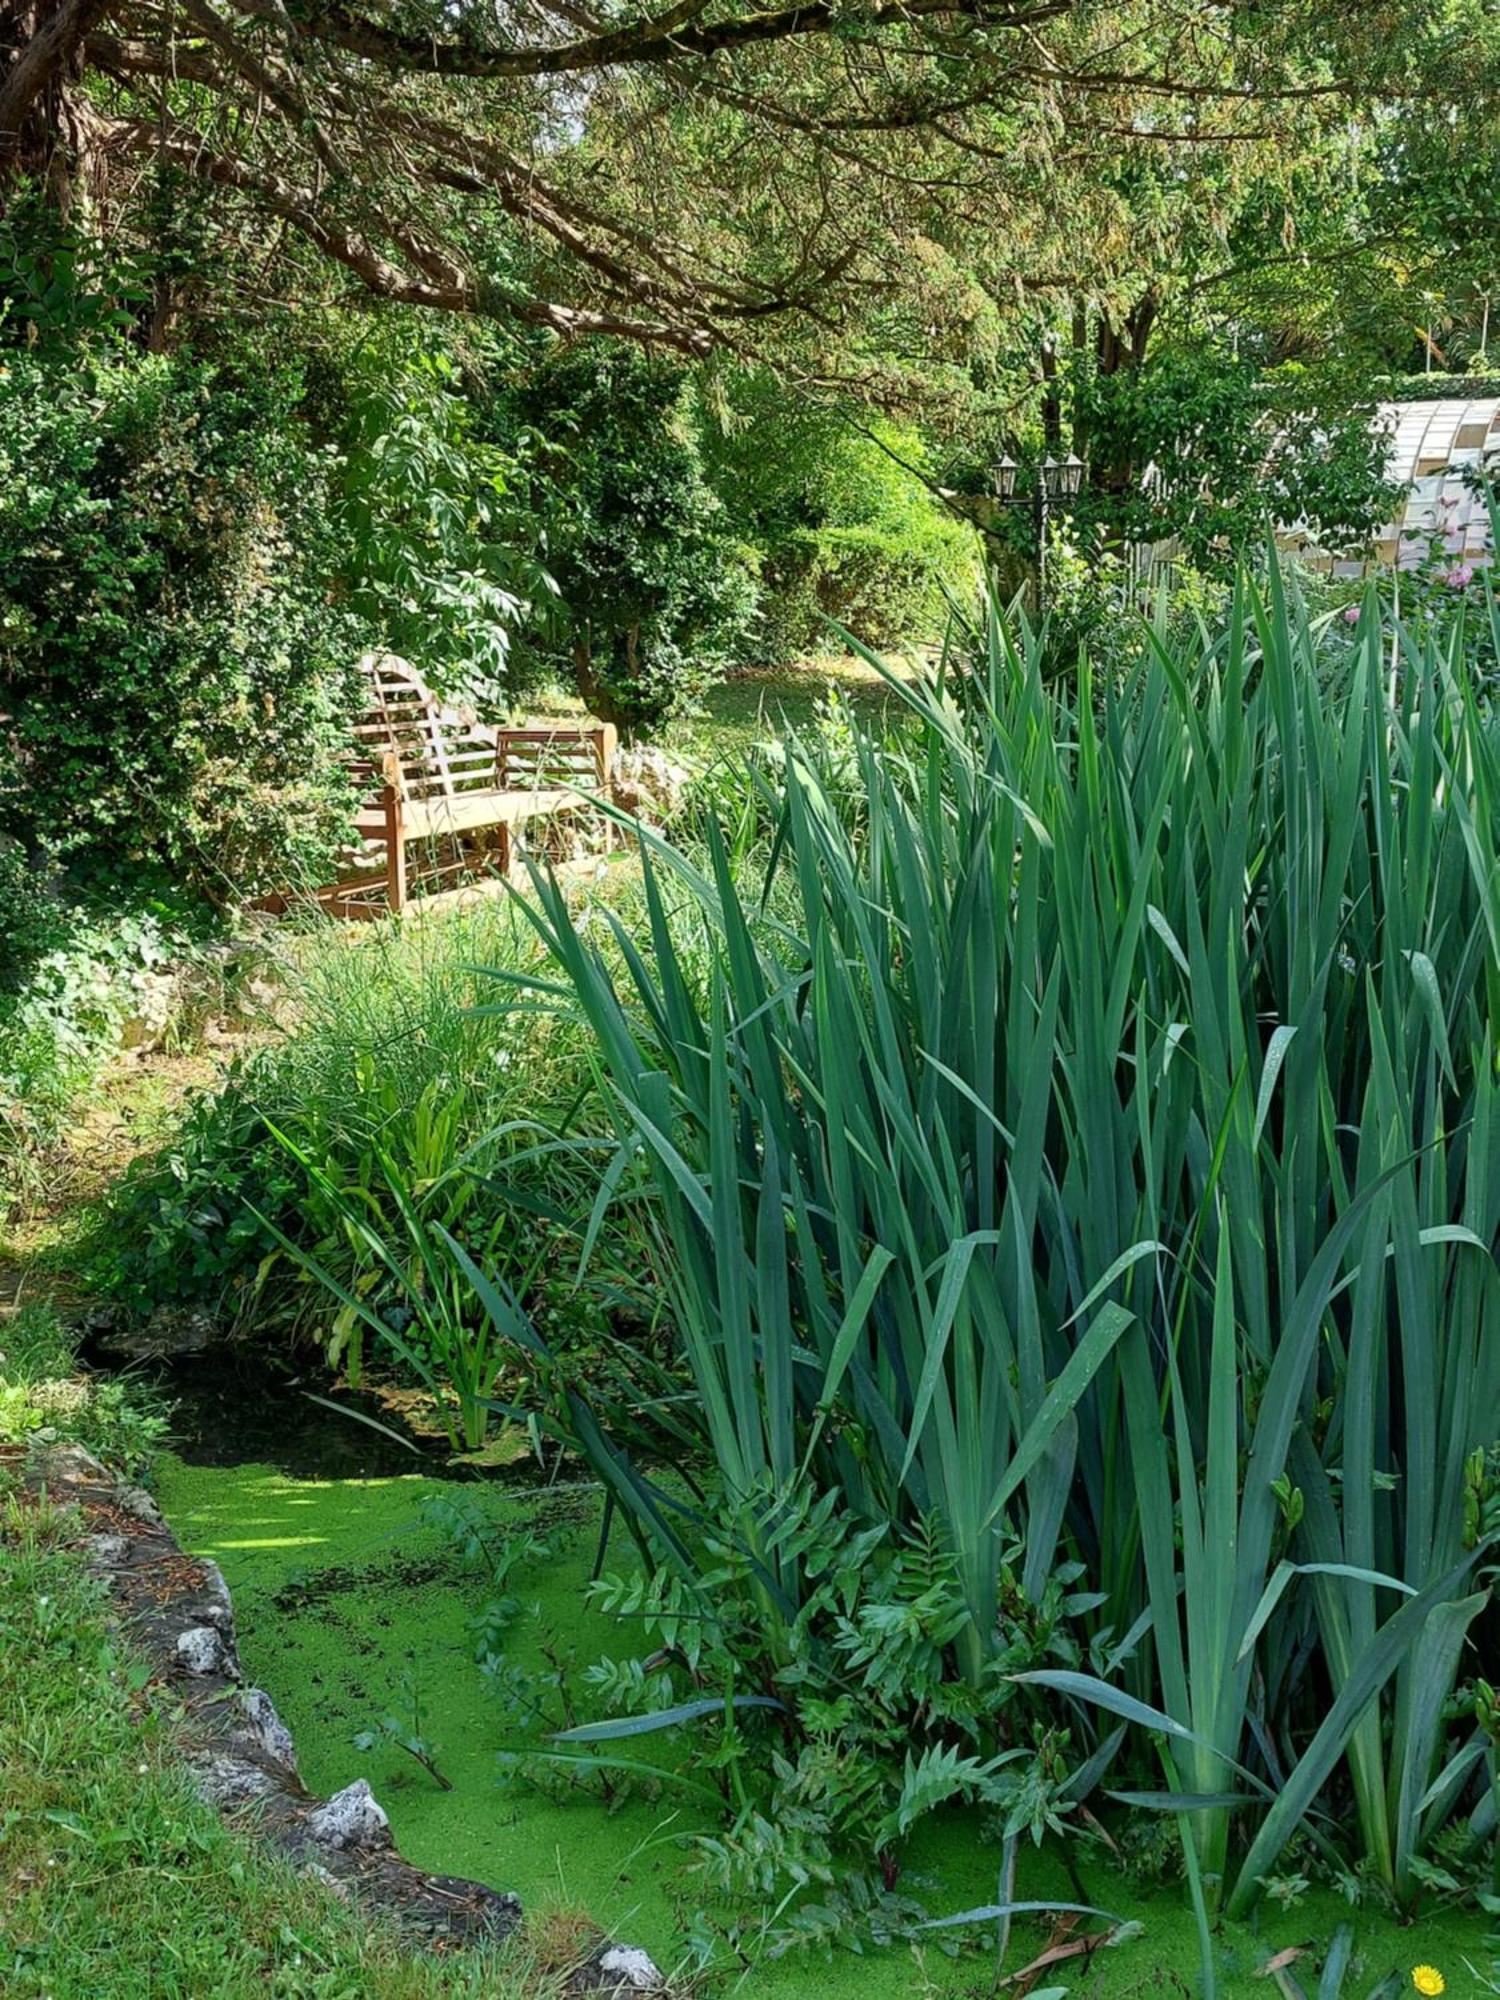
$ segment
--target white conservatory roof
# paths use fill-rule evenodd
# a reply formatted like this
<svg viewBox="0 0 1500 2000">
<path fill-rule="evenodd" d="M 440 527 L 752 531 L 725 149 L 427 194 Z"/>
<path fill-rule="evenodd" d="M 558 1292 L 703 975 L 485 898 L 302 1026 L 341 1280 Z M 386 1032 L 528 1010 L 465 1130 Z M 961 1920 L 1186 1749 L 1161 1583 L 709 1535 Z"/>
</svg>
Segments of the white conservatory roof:
<svg viewBox="0 0 1500 2000">
<path fill-rule="evenodd" d="M 1489 561 L 1493 553 L 1489 520 L 1482 494 L 1474 491 L 1464 475 L 1500 459 L 1500 397 L 1480 400 L 1446 399 L 1381 405 L 1376 420 L 1391 437 L 1386 467 L 1390 478 L 1410 488 L 1403 510 L 1373 536 L 1373 557 L 1381 563 L 1413 568 L 1427 558 L 1431 537 L 1440 535 L 1442 552 L 1458 562 Z M 1333 574 L 1355 576 L 1365 572 L 1368 562 L 1357 558 L 1333 561 Z"/>
</svg>

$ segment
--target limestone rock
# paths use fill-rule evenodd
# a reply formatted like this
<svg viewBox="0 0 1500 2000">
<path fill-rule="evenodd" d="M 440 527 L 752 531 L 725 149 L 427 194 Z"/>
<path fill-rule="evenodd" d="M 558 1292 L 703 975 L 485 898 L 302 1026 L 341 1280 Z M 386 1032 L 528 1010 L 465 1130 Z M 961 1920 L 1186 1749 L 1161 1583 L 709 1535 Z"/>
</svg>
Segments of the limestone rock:
<svg viewBox="0 0 1500 2000">
<path fill-rule="evenodd" d="M 393 1845 L 387 1816 L 374 1797 L 368 1781 L 362 1778 L 354 1781 L 307 1816 L 308 1829 L 318 1843 L 334 1849 L 377 1849 Z"/>
<path fill-rule="evenodd" d="M 200 1565 L 203 1572 L 203 1581 L 193 1614 L 199 1622 L 211 1625 L 228 1639 L 233 1634 L 234 1624 L 232 1604 L 226 1582 L 217 1564 L 204 1558 Z"/>
<path fill-rule="evenodd" d="M 175 1650 L 178 1662 L 190 1675 L 203 1676 L 228 1672 L 231 1667 L 231 1659 L 221 1632 L 214 1625 L 200 1624 L 187 1627 L 177 1635 Z"/>
<path fill-rule="evenodd" d="M 295 1774 L 297 1768 L 294 1741 L 290 1731 L 277 1712 L 269 1696 L 258 1687 L 243 1691 L 240 1699 L 247 1732 L 267 1758 Z"/>
<path fill-rule="evenodd" d="M 132 1486 L 120 1487 L 115 1497 L 115 1504 L 134 1517 L 153 1529 L 166 1532 L 166 1524 L 154 1500 L 143 1488 Z"/>
<path fill-rule="evenodd" d="M 607 2000 L 626 2000 L 626 1996 L 640 1993 L 665 1994 L 666 1984 L 663 1974 L 643 1949 L 620 1944 L 605 1944 L 571 1974 L 565 1989 L 568 1995 L 594 1994 L 607 1996 Z"/>
<path fill-rule="evenodd" d="M 224 1810 L 231 1810 L 272 1793 L 278 1789 L 277 1781 L 258 1766 L 232 1755 L 216 1753 L 193 1755 L 189 1760 L 197 1789 L 206 1802 Z"/>
</svg>

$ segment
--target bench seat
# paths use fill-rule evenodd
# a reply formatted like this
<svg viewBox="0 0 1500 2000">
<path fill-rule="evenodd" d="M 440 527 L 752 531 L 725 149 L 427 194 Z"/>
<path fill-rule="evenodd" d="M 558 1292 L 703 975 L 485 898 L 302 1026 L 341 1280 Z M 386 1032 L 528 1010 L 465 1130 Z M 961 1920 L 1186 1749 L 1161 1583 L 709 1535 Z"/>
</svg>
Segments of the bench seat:
<svg viewBox="0 0 1500 2000">
<path fill-rule="evenodd" d="M 514 826 L 537 817 L 549 817 L 587 803 L 572 792 L 560 790 L 504 791 L 496 789 L 406 803 L 402 818 L 405 837 L 412 841 L 501 826 Z M 388 825 L 383 805 L 362 809 L 355 828 L 365 838 L 383 838 Z"/>
</svg>

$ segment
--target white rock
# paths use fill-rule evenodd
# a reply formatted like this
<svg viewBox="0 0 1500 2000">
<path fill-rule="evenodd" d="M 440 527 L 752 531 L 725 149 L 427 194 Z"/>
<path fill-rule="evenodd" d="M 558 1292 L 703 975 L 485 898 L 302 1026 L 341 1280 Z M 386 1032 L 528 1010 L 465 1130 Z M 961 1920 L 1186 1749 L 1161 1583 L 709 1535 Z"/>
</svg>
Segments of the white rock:
<svg viewBox="0 0 1500 2000">
<path fill-rule="evenodd" d="M 176 1641 L 176 1654 L 181 1665 L 191 1674 L 202 1676 L 228 1671 L 229 1659 L 222 1635 L 212 1625 L 196 1625 L 181 1632 Z"/>
<path fill-rule="evenodd" d="M 205 1801 L 227 1811 L 277 1790 L 275 1780 L 257 1766 L 230 1755 L 212 1753 L 191 1759 L 197 1789 Z"/>
<path fill-rule="evenodd" d="M 137 1487 L 122 1487 L 114 1497 L 119 1506 L 150 1527 L 164 1529 L 166 1524 L 154 1500 L 144 1489 Z"/>
<path fill-rule="evenodd" d="M 663 1976 L 649 1955 L 643 1949 L 615 1944 L 602 1952 L 598 1961 L 601 1971 L 611 1976 L 619 1985 L 638 1991 L 655 1992 L 664 1985 Z"/>
<path fill-rule="evenodd" d="M 367 1780 L 357 1779 L 308 1815 L 307 1826 L 318 1843 L 337 1849 L 386 1847 L 391 1844 L 388 1817 L 374 1798 Z"/>
<path fill-rule="evenodd" d="M 296 1770 L 295 1748 L 291 1732 L 279 1716 L 269 1696 L 258 1687 L 244 1691 L 241 1700 L 245 1719 L 249 1730 L 266 1756 L 292 1771 Z"/>
<path fill-rule="evenodd" d="M 130 1545 L 129 1538 L 119 1533 L 99 1533 L 87 1537 L 91 1564 L 101 1568 L 112 1568 L 123 1562 L 129 1551 Z"/>
<path fill-rule="evenodd" d="M 206 1559 L 202 1562 L 204 1577 L 201 1596 L 195 1608 L 198 1616 L 203 1622 L 211 1624 L 227 1636 L 233 1629 L 233 1610 L 227 1585 L 218 1564 Z"/>
</svg>

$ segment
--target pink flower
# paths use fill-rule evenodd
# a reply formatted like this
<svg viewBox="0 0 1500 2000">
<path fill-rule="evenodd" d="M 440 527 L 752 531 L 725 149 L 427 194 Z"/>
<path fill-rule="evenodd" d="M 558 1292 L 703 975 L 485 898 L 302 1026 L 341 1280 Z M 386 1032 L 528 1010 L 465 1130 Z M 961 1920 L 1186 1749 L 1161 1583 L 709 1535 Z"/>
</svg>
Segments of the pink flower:
<svg viewBox="0 0 1500 2000">
<path fill-rule="evenodd" d="M 1360 605 L 1355 604 L 1346 605 L 1342 615 L 1345 623 L 1352 625 L 1357 623 L 1361 615 Z"/>
<path fill-rule="evenodd" d="M 1442 580 L 1451 589 L 1464 589 L 1472 579 L 1474 572 L 1472 563 L 1464 562 L 1454 566 L 1445 573 Z"/>
</svg>

